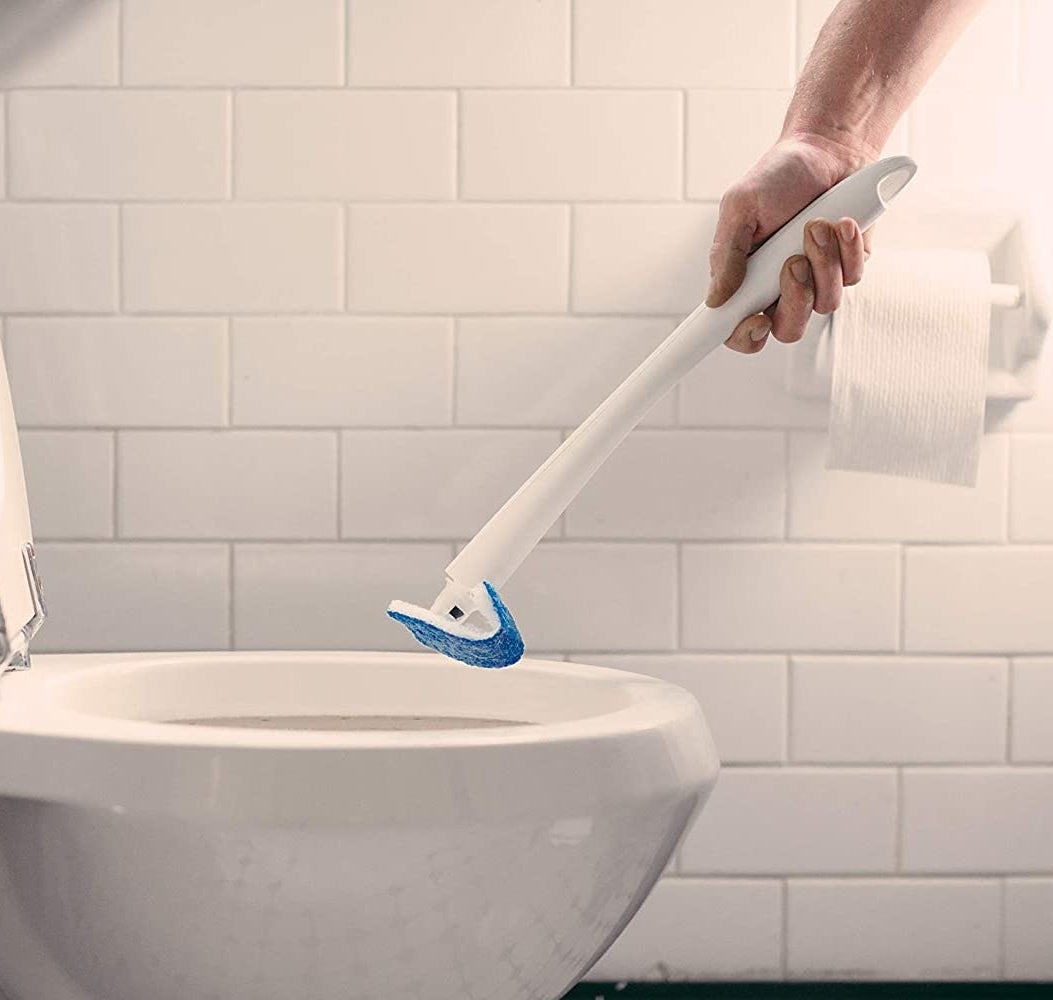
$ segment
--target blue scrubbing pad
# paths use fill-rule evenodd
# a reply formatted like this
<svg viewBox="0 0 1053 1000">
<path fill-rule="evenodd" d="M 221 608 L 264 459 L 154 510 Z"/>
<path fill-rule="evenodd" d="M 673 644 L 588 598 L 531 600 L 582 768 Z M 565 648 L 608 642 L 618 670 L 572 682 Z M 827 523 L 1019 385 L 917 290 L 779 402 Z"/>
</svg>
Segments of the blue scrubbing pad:
<svg viewBox="0 0 1053 1000">
<path fill-rule="evenodd" d="M 470 665 L 491 668 L 507 667 L 520 660 L 524 652 L 524 642 L 515 621 L 494 587 L 484 580 L 483 586 L 489 607 L 485 607 L 482 595 L 478 595 L 478 610 L 494 624 L 492 630 L 485 631 L 462 624 L 423 608 L 404 602 L 392 601 L 388 609 L 388 615 L 408 628 L 419 642 L 445 655 Z"/>
</svg>

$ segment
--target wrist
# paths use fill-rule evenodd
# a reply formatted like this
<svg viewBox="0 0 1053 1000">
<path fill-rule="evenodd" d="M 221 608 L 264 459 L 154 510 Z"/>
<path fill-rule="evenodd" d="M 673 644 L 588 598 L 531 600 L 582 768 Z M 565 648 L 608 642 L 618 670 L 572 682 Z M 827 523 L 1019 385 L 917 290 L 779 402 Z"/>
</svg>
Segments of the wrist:
<svg viewBox="0 0 1053 1000">
<path fill-rule="evenodd" d="M 876 144 L 861 136 L 857 131 L 826 124 L 792 124 L 788 122 L 781 132 L 780 140 L 795 143 L 808 147 L 840 169 L 845 174 L 852 173 L 878 158 L 882 143 Z"/>
</svg>

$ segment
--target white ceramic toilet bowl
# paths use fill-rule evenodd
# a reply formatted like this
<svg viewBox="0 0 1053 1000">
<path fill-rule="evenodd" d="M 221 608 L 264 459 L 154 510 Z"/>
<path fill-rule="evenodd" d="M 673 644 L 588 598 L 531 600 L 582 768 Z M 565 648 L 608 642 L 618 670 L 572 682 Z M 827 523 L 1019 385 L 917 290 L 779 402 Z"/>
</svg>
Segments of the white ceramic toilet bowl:
<svg viewBox="0 0 1053 1000">
<path fill-rule="evenodd" d="M 504 671 L 474 670 L 433 655 L 369 653 L 193 653 L 36 657 L 32 669 L 0 676 L 0 992 L 15 1000 L 553 1000 L 585 973 L 627 923 L 661 872 L 717 777 L 718 761 L 698 704 L 688 693 L 659 680 L 597 667 L 530 660 Z"/>
</svg>

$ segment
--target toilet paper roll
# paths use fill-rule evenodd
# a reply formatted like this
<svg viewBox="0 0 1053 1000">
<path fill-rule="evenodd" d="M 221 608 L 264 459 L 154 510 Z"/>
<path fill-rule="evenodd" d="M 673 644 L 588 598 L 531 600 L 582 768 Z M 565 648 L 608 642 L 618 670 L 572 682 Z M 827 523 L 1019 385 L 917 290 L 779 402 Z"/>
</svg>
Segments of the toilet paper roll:
<svg viewBox="0 0 1053 1000">
<path fill-rule="evenodd" d="M 976 483 L 983 426 L 990 320 L 988 257 L 981 251 L 943 250 L 878 251 L 867 265 L 864 281 L 846 290 L 841 306 L 834 315 L 831 334 L 834 353 L 827 468 L 873 472 L 968 486 Z"/>
</svg>

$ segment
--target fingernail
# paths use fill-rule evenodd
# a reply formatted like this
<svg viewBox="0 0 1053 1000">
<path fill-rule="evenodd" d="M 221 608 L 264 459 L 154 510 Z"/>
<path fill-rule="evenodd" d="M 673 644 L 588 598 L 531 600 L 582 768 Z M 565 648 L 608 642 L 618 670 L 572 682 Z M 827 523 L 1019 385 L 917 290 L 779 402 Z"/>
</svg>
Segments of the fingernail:
<svg viewBox="0 0 1053 1000">
<path fill-rule="evenodd" d="M 818 222 L 813 225 L 811 230 L 813 238 L 817 245 L 824 246 L 829 242 L 830 232 L 828 224 L 824 222 Z"/>
<path fill-rule="evenodd" d="M 790 265 L 791 272 L 796 280 L 801 284 L 806 285 L 810 284 L 811 278 L 811 267 L 806 257 L 800 257 Z"/>
<path fill-rule="evenodd" d="M 761 324 L 752 328 L 749 333 L 750 339 L 754 342 L 759 342 L 767 336 L 771 329 L 770 325 L 765 324 Z"/>
<path fill-rule="evenodd" d="M 839 226 L 840 233 L 843 239 L 847 242 L 852 240 L 854 236 L 854 225 L 852 221 L 846 219 L 841 222 Z"/>
</svg>

